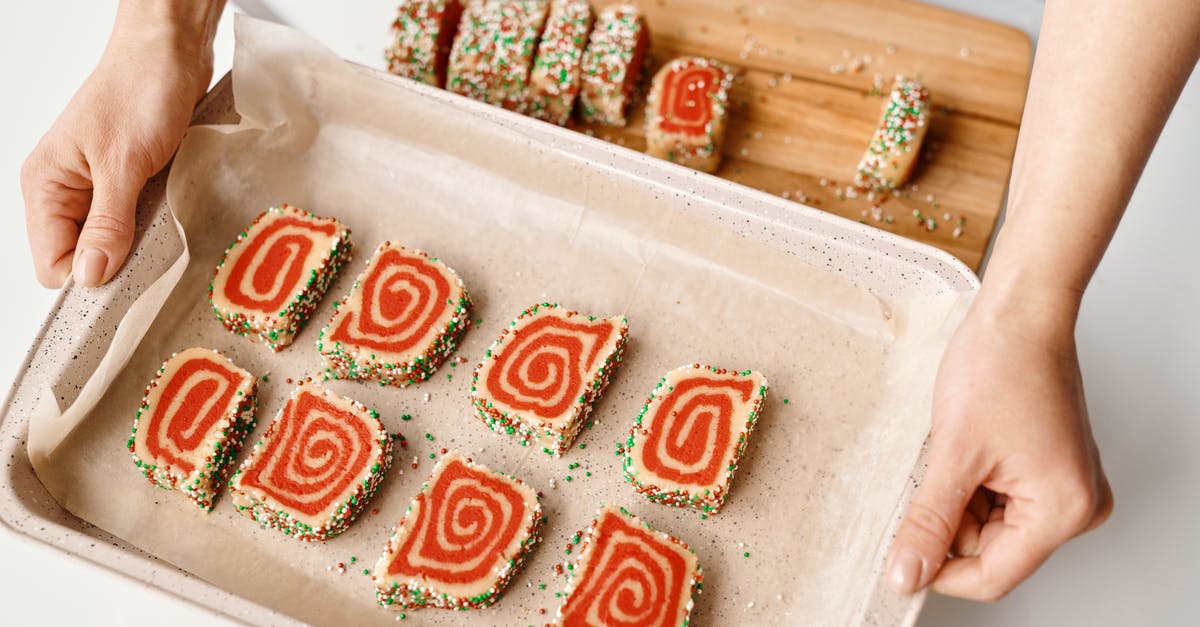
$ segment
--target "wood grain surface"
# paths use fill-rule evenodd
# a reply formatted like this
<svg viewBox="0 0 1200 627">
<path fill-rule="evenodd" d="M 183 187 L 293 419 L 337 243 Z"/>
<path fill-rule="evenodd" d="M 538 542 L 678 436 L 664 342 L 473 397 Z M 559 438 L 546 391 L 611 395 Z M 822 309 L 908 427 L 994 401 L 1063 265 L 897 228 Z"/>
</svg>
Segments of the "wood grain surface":
<svg viewBox="0 0 1200 627">
<path fill-rule="evenodd" d="M 652 71 L 681 54 L 713 57 L 741 69 L 734 87 L 724 163 L 718 176 L 937 246 L 956 256 L 973 269 L 978 269 L 1003 203 L 1027 87 L 1032 52 L 1029 37 L 1014 28 L 908 0 L 768 0 L 742 3 L 719 0 L 641 0 L 652 37 Z M 917 77 L 929 87 L 934 111 L 920 162 L 909 186 L 888 198 L 847 190 L 858 162 L 877 123 L 883 97 L 898 72 Z M 572 123 L 574 128 L 636 150 L 644 149 L 644 98 L 638 98 L 629 126 L 618 128 Z"/>
</svg>

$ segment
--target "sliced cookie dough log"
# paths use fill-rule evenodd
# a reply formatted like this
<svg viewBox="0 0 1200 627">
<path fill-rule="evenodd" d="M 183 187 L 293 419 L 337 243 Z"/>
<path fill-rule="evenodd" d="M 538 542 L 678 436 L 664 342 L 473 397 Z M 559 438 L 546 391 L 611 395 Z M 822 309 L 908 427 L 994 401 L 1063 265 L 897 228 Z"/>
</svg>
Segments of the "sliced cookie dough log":
<svg viewBox="0 0 1200 627">
<path fill-rule="evenodd" d="M 525 112 L 528 108 L 528 85 L 533 59 L 549 10 L 549 0 L 475 0 L 468 4 L 459 26 L 459 33 L 454 42 L 450 56 L 446 88 L 450 91 L 514 111 Z"/>
<path fill-rule="evenodd" d="M 322 541 L 344 532 L 362 510 L 376 490 L 392 461 L 393 440 L 373 410 L 305 380 L 296 387 L 290 398 L 230 482 L 232 500 L 238 511 L 263 525 L 303 541 Z"/>
<path fill-rule="evenodd" d="M 491 346 L 473 374 L 471 396 L 477 414 L 494 432 L 517 435 L 522 445 L 538 446 L 545 453 L 558 456 L 568 449 L 582 428 L 594 402 L 603 394 L 622 356 L 629 324 L 623 316 L 599 318 L 570 311 L 555 304 L 544 303 L 534 306 L 520 314 Z"/>
<path fill-rule="evenodd" d="M 266 344 L 273 350 L 280 351 L 292 342 L 295 335 L 321 299 L 333 278 L 350 256 L 351 247 L 350 230 L 338 220 L 318 217 L 297 208 L 284 204 L 264 211 L 236 239 L 227 249 L 216 269 L 208 290 L 208 297 L 217 316 L 229 331 Z"/>
<path fill-rule="evenodd" d="M 545 520 L 536 492 L 519 480 L 474 463 L 456 450 L 443 456 L 433 473 L 413 499 L 405 515 L 395 529 L 375 567 L 374 580 L 380 605 L 398 610 L 425 607 L 464 610 L 490 606 L 498 600 L 540 537 L 540 530 Z"/>
<path fill-rule="evenodd" d="M 222 483 L 245 439 L 255 427 L 256 379 L 219 352 L 204 348 L 191 348 L 174 354 L 166 360 L 148 385 L 134 421 L 132 434 L 127 443 L 135 464 L 150 482 L 165 489 L 179 491 L 206 512 L 211 510 Z"/>
<path fill-rule="evenodd" d="M 693 506 L 707 514 L 717 512 L 725 501 L 735 472 L 760 415 L 767 391 L 767 381 L 760 373 L 752 371 L 734 371 L 693 364 L 672 370 L 659 381 L 632 427 L 624 447 L 624 475 L 637 491 L 653 501 L 675 506 Z"/>
<path fill-rule="evenodd" d="M 647 103 L 646 134 L 648 154 L 706 172 L 715 172 L 720 165 L 728 114 L 729 93 L 734 77 L 732 69 L 715 60 L 695 57 L 681 57 L 673 60 L 658 71 L 654 79 Z"/>
<path fill-rule="evenodd" d="M 569 119 L 580 88 L 580 71 L 583 54 L 593 22 L 593 13 L 588 0 L 552 0 L 549 14 L 535 60 L 530 79 L 530 104 L 528 113 L 534 117 L 560 125 L 565 125 Z"/>
<path fill-rule="evenodd" d="M 898 74 L 891 91 L 884 103 L 880 121 L 857 168 L 855 183 L 858 187 L 876 190 L 889 190 L 901 187 L 911 178 L 928 127 L 929 117 L 929 91 L 918 81 Z"/>
<path fill-rule="evenodd" d="M 688 625 L 694 602 L 692 597 L 699 592 L 704 577 L 694 551 L 684 542 L 641 521 L 623 508 L 607 505 L 601 507 L 584 537 L 577 565 L 569 570 L 564 603 L 558 610 L 558 624 L 567 627 L 582 627 L 594 625 L 636 625 L 646 627 L 678 627 Z"/>
<path fill-rule="evenodd" d="M 471 301 L 460 278 L 449 266 L 425 253 L 385 241 L 377 249 L 345 298 L 336 305 L 332 318 L 322 330 L 317 342 L 327 373 L 334 378 L 375 380 L 384 385 L 404 386 L 426 380 L 457 347 L 470 322 Z"/>
<path fill-rule="evenodd" d="M 458 0 L 403 0 L 398 9 L 398 16 L 392 26 L 392 45 L 384 52 L 389 72 L 428 84 L 440 87 L 445 85 L 447 66 L 451 48 L 463 10 L 463 4 Z"/>
<path fill-rule="evenodd" d="M 640 9 L 632 5 L 616 5 L 605 8 L 596 19 L 582 62 L 582 83 L 579 97 L 581 118 L 585 122 L 595 122 L 612 126 L 624 126 L 627 122 L 627 112 L 633 98 L 636 85 L 641 76 L 649 48 L 649 33 Z"/>
</svg>

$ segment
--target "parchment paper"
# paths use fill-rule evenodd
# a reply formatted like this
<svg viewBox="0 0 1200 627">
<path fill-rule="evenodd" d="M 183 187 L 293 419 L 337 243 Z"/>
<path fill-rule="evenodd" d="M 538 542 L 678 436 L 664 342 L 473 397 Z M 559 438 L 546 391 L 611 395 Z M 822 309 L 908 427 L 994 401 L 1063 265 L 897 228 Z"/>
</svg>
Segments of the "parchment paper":
<svg viewBox="0 0 1200 627">
<path fill-rule="evenodd" d="M 616 502 L 694 546 L 706 574 L 693 625 L 859 623 L 878 576 L 888 528 L 928 430 L 929 391 L 940 353 L 966 302 L 964 296 L 887 303 L 833 272 L 812 266 L 691 210 L 688 197 L 668 194 L 630 173 L 608 171 L 531 141 L 513 130 L 431 105 L 421 94 L 348 64 L 310 40 L 281 26 L 239 18 L 233 86 L 241 124 L 191 129 L 173 164 L 167 199 L 188 240 L 180 279 L 165 275 L 160 293 L 148 292 L 121 324 L 129 335 L 114 343 L 90 385 L 97 391 L 63 412 L 41 407 L 28 443 L 38 476 L 68 511 L 227 590 L 302 620 L 320 624 L 382 624 L 395 614 L 374 604 L 372 579 L 365 575 L 442 447 L 460 449 L 491 467 L 513 473 L 543 492 L 549 520 L 543 543 L 496 607 L 470 613 L 417 609 L 406 614 L 419 624 L 540 624 L 552 620 L 564 581 L 552 572 L 571 534 L 586 527 L 600 502 Z M 281 406 L 296 378 L 320 373 L 314 339 L 374 246 L 386 238 L 426 250 L 448 262 L 465 280 L 479 319 L 456 354 L 469 363 L 443 366 L 432 380 L 403 390 L 336 380 L 327 385 L 380 411 L 386 425 L 409 442 L 364 515 L 347 533 L 324 544 L 303 544 L 237 515 L 224 496 L 207 516 L 180 496 L 151 487 L 132 466 L 125 444 L 144 386 L 167 354 L 195 345 L 217 348 L 268 382 L 260 384 L 259 435 Z M 470 411 L 469 373 L 497 333 L 526 306 L 546 299 L 596 315 L 627 314 L 631 336 L 624 361 L 574 450 L 555 460 L 488 430 Z M 697 512 L 650 503 L 625 484 L 615 450 L 659 376 L 670 368 L 696 361 L 764 372 L 772 384 L 765 410 L 723 511 L 702 521 Z M 292 346 L 279 354 L 223 331 L 205 299 L 205 288 L 224 247 L 261 209 L 284 201 L 350 224 L 357 253 Z"/>
</svg>

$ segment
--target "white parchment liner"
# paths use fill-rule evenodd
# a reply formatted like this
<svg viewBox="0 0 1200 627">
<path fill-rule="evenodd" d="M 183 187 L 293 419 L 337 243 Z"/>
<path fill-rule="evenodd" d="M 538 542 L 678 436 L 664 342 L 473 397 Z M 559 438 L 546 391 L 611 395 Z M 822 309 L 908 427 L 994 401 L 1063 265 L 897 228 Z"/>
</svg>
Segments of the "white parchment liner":
<svg viewBox="0 0 1200 627">
<path fill-rule="evenodd" d="M 691 199 L 532 142 L 509 128 L 463 116 L 346 63 L 303 35 L 271 24 L 239 18 L 233 87 L 241 124 L 191 129 L 173 164 L 167 198 L 189 244 L 180 260 L 131 308 L 101 365 L 74 405 L 62 412 L 45 402 L 31 421 L 29 452 L 40 479 L 68 511 L 167 561 L 246 598 L 311 623 L 356 625 L 392 623 L 394 614 L 375 605 L 369 568 L 442 447 L 460 449 L 487 465 L 510 472 L 542 491 L 549 520 L 542 544 L 498 605 L 470 614 L 432 610 L 407 612 L 417 623 L 541 624 L 552 620 L 564 582 L 552 572 L 570 535 L 586 526 L 601 501 L 616 502 L 694 546 L 706 574 L 693 625 L 861 623 L 876 587 L 887 530 L 927 432 L 932 379 L 942 348 L 961 315 L 968 295 L 887 303 L 831 271 L 810 266 L 691 209 Z M 238 515 L 224 496 L 210 515 L 200 514 L 182 497 L 151 487 L 132 465 L 125 444 L 144 387 L 166 355 L 196 344 L 219 349 L 252 373 L 271 375 L 260 387 L 259 435 L 292 390 L 286 379 L 319 374 L 316 335 L 376 244 L 385 239 L 426 250 L 453 266 L 465 280 L 480 318 L 457 353 L 470 363 L 444 367 L 428 382 L 402 390 L 335 380 L 329 387 L 379 410 L 386 425 L 409 440 L 366 513 L 347 533 L 324 544 L 304 545 Z M 495 336 L 522 308 L 545 299 L 596 315 L 627 314 L 631 337 L 624 362 L 575 449 L 557 461 L 494 434 L 472 415 L 467 397 L 471 370 Z M 765 410 L 723 512 L 702 521 L 695 511 L 651 504 L 624 483 L 615 450 L 647 395 L 665 370 L 695 361 L 764 372 L 772 384 Z M 278 355 L 223 330 L 204 297 L 211 273 L 225 246 L 262 208 L 284 202 L 340 219 L 352 227 L 356 255 L 293 345 Z"/>
</svg>

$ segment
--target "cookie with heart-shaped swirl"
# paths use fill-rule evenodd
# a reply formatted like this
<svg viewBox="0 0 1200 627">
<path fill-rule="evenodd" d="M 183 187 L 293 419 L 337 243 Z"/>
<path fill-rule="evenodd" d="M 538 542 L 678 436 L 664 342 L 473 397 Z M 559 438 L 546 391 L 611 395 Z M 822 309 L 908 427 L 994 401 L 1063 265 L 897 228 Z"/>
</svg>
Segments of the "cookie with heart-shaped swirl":
<svg viewBox="0 0 1200 627">
<path fill-rule="evenodd" d="M 477 464 L 457 451 L 451 451 L 444 455 L 398 524 L 375 568 L 374 576 L 379 604 L 399 610 L 420 607 L 433 607 L 462 610 L 489 606 L 497 600 L 540 538 L 539 533 L 545 519 L 536 492 L 519 480 Z"/>
<path fill-rule="evenodd" d="M 471 301 L 461 279 L 452 269 L 435 257 L 385 241 L 378 248 L 346 297 L 336 305 L 330 322 L 322 329 L 317 345 L 329 375 L 335 378 L 374 380 L 386 385 L 404 386 L 427 379 L 457 347 L 470 322 Z"/>
<path fill-rule="evenodd" d="M 150 482 L 165 489 L 180 491 L 205 512 L 211 509 L 224 477 L 247 435 L 255 426 L 256 379 L 219 352 L 204 348 L 191 348 L 174 354 L 165 361 L 146 389 L 145 395 L 135 417 L 132 434 L 127 443 L 135 464 Z"/>
<path fill-rule="evenodd" d="M 292 342 L 295 335 L 321 299 L 333 278 L 350 256 L 351 244 L 349 229 L 337 220 L 319 217 L 285 204 L 265 210 L 229 246 L 217 267 L 208 289 L 209 300 L 222 323 L 229 331 L 267 344 L 274 351 L 281 350 Z"/>
<path fill-rule="evenodd" d="M 629 326 L 624 316 L 600 318 L 568 310 L 555 304 L 543 303 L 532 307 L 517 317 L 492 345 L 473 374 L 471 396 L 477 415 L 495 432 L 518 436 L 522 445 L 536 445 L 545 453 L 558 456 L 568 449 L 582 428 L 594 402 L 603 394 L 622 357 Z"/>
<path fill-rule="evenodd" d="M 230 482 L 231 498 L 238 511 L 262 524 L 304 541 L 325 540 L 343 532 L 359 514 L 376 490 L 392 461 L 393 440 L 373 410 L 305 380 L 301 382 Z"/>
</svg>

